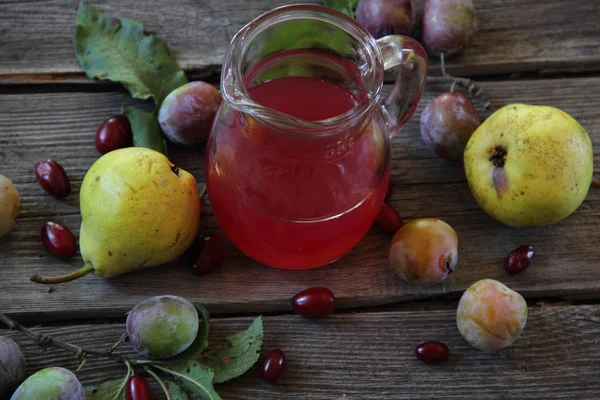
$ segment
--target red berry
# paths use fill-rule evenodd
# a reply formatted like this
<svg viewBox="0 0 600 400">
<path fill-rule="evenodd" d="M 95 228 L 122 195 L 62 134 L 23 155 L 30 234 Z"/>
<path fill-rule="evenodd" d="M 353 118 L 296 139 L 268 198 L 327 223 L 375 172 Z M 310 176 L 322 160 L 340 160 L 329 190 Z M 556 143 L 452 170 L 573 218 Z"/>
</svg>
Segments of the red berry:
<svg viewBox="0 0 600 400">
<path fill-rule="evenodd" d="M 285 355 L 283 351 L 279 349 L 274 349 L 265 357 L 263 366 L 261 370 L 261 375 L 262 379 L 268 382 L 274 382 L 278 380 L 283 372 L 285 359 Z"/>
<path fill-rule="evenodd" d="M 403 226 L 403 222 L 396 210 L 387 204 L 383 204 L 381 209 L 378 215 L 376 220 L 380 226 L 385 232 L 390 234 L 394 234 Z"/>
<path fill-rule="evenodd" d="M 152 395 L 147 380 L 142 376 L 136 375 L 129 378 L 126 387 L 126 400 L 152 400 Z"/>
<path fill-rule="evenodd" d="M 534 247 L 529 245 L 523 245 L 515 249 L 509 254 L 505 260 L 504 264 L 504 268 L 507 273 L 513 275 L 520 273 L 529 267 L 531 261 L 535 258 L 535 254 Z"/>
<path fill-rule="evenodd" d="M 219 235 L 214 234 L 207 237 L 203 238 L 193 258 L 190 270 L 194 275 L 203 276 L 211 272 L 215 269 L 220 266 L 226 252 L 227 246 L 227 242 L 225 238 Z"/>
<path fill-rule="evenodd" d="M 65 171 L 60 164 L 53 160 L 45 160 L 37 164 L 35 170 L 36 177 L 41 187 L 48 193 L 57 197 L 66 197 L 71 191 L 69 180 Z"/>
<path fill-rule="evenodd" d="M 44 246 L 51 254 L 60 259 L 66 259 L 74 256 L 77 250 L 77 247 L 75 239 L 71 231 L 66 227 L 58 223 L 52 222 L 46 222 L 41 229 L 41 235 Z"/>
<path fill-rule="evenodd" d="M 310 318 L 319 318 L 328 316 L 335 310 L 335 297 L 331 290 L 321 287 L 314 287 L 305 290 L 295 295 L 290 303 L 297 314 Z"/>
<path fill-rule="evenodd" d="M 114 150 L 132 146 L 133 140 L 132 130 L 128 118 L 123 115 L 117 115 L 103 122 L 96 131 L 95 140 L 96 149 L 102 154 L 104 154 Z"/>
<path fill-rule="evenodd" d="M 443 343 L 439 342 L 426 342 L 417 346 L 415 350 L 416 357 L 421 360 L 427 363 L 432 364 L 443 362 L 447 360 L 449 356 L 449 350 L 448 346 Z"/>
</svg>

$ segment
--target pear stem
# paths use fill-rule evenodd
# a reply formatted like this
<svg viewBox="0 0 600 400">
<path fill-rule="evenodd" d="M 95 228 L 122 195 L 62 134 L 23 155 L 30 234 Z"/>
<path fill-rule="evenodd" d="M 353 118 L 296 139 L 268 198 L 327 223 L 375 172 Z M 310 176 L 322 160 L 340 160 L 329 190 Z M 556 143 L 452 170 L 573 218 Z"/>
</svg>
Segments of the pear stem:
<svg viewBox="0 0 600 400">
<path fill-rule="evenodd" d="M 598 178 L 592 177 L 592 182 L 591 186 L 593 187 L 600 188 L 600 179 Z"/>
<path fill-rule="evenodd" d="M 54 277 L 48 277 L 42 276 L 36 273 L 29 279 L 33 282 L 43 284 L 56 284 L 68 282 L 82 277 L 94 271 L 94 267 L 90 264 L 86 262 L 83 267 L 71 273 Z"/>
</svg>

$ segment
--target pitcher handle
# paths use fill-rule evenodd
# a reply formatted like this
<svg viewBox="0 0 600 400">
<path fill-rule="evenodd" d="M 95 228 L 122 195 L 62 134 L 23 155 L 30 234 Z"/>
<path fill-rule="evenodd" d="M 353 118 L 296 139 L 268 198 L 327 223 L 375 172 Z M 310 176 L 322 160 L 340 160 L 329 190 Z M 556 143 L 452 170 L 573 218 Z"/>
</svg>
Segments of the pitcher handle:
<svg viewBox="0 0 600 400">
<path fill-rule="evenodd" d="M 426 51 L 417 41 L 409 37 L 397 35 L 391 35 L 379 38 L 377 42 L 382 52 L 385 70 L 395 67 L 400 66 L 393 89 L 387 98 L 382 102 L 390 127 L 390 137 L 396 135 L 414 113 L 422 95 L 427 75 L 428 65 Z"/>
</svg>

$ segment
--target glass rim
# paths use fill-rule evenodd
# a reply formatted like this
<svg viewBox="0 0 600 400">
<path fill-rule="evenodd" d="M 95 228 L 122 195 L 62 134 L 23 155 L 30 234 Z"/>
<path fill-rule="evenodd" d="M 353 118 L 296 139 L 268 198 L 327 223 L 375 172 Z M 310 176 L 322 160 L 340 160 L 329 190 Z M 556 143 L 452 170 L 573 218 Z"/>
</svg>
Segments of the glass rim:
<svg viewBox="0 0 600 400">
<path fill-rule="evenodd" d="M 237 110 L 249 114 L 254 118 L 294 136 L 305 136 L 309 134 L 313 137 L 334 135 L 359 123 L 372 109 L 377 103 L 381 95 L 384 67 L 381 51 L 374 37 L 363 27 L 347 15 L 327 7 L 311 4 L 295 4 L 278 7 L 261 15 L 246 25 L 233 37 L 221 71 L 221 90 L 223 97 L 227 103 Z M 292 116 L 288 114 L 263 106 L 252 99 L 245 84 L 242 68 L 242 61 L 246 55 L 249 43 L 267 28 L 282 22 L 302 19 L 317 20 L 337 26 L 360 44 L 365 50 L 373 70 L 373 84 L 367 89 L 366 94 L 353 108 L 342 114 L 324 120 L 310 121 Z"/>
</svg>

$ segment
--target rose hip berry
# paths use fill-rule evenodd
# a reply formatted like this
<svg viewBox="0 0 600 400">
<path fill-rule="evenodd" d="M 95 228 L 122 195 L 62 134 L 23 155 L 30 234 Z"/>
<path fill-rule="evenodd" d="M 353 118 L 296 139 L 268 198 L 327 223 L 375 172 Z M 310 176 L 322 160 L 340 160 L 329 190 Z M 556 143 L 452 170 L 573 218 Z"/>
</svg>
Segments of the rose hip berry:
<svg viewBox="0 0 600 400">
<path fill-rule="evenodd" d="M 335 310 L 335 297 L 332 291 L 326 288 L 320 287 L 314 287 L 305 290 L 295 295 L 291 301 L 291 305 L 296 313 L 308 318 L 319 318 L 328 316 Z"/>
<path fill-rule="evenodd" d="M 505 260 L 504 264 L 504 268 L 507 273 L 511 275 L 514 275 L 522 272 L 529 267 L 530 263 L 535 257 L 535 250 L 533 246 L 527 245 L 523 245 L 515 249 L 509 254 Z"/>
<path fill-rule="evenodd" d="M 387 204 L 383 204 L 377 217 L 376 220 L 379 225 L 386 233 L 394 235 L 403 225 L 403 222 L 396 210 Z"/>
<path fill-rule="evenodd" d="M 209 273 L 220 266 L 226 252 L 227 244 L 226 240 L 220 235 L 213 234 L 207 237 L 203 238 L 192 260 L 190 270 L 194 275 L 201 276 L 207 275 Z"/>
<path fill-rule="evenodd" d="M 285 355 L 283 351 L 279 349 L 274 349 L 265 357 L 263 366 L 261 370 L 261 375 L 262 379 L 268 382 L 274 382 L 278 380 L 283 372 L 285 359 Z"/>
<path fill-rule="evenodd" d="M 71 190 L 69 180 L 65 171 L 59 163 L 53 160 L 45 160 L 37 164 L 35 170 L 36 177 L 41 187 L 48 193 L 54 196 L 62 198 L 68 196 Z"/>
<path fill-rule="evenodd" d="M 41 229 L 41 235 L 44 246 L 51 254 L 60 259 L 67 259 L 75 255 L 77 248 L 75 239 L 71 231 L 67 227 L 55 222 L 46 222 Z"/>
<path fill-rule="evenodd" d="M 439 342 L 424 342 L 416 347 L 415 352 L 417 358 L 425 362 L 430 364 L 434 364 L 443 362 L 447 360 L 449 356 L 449 350 L 448 346 L 443 343 Z"/>
<path fill-rule="evenodd" d="M 96 131 L 95 138 L 95 148 L 102 154 L 104 154 L 114 150 L 132 146 L 133 142 L 132 130 L 128 118 L 123 115 L 117 115 L 103 122 Z"/>
<path fill-rule="evenodd" d="M 126 400 L 152 400 L 152 395 L 147 380 L 142 376 L 136 375 L 129 378 L 126 387 Z"/>
</svg>

